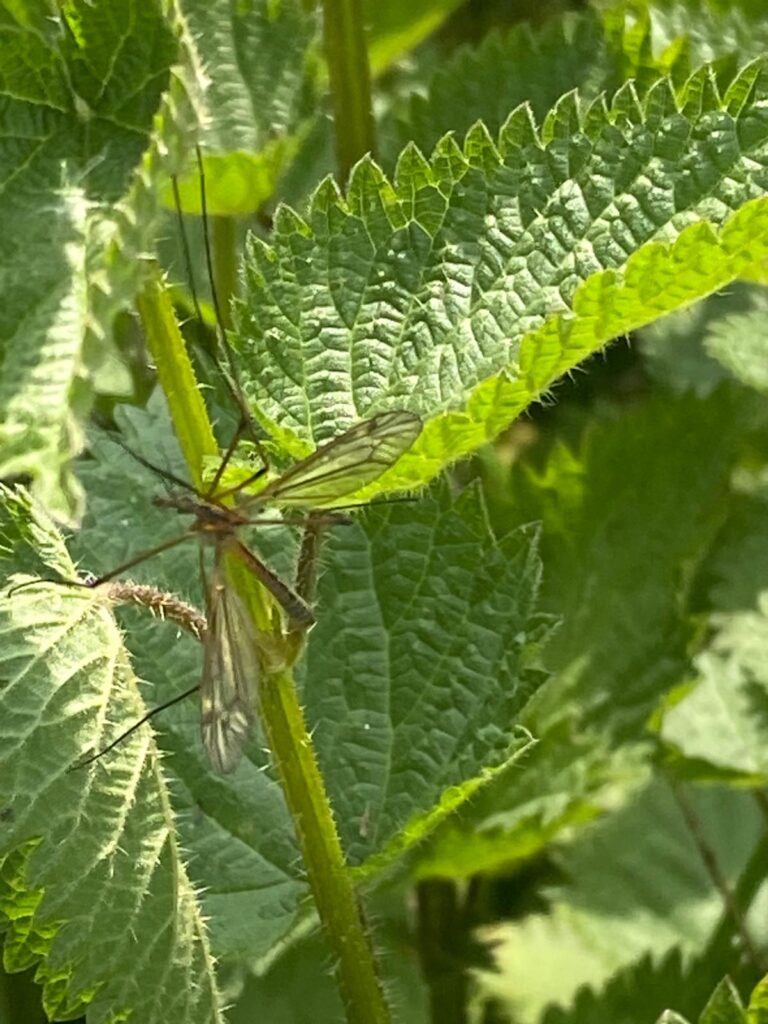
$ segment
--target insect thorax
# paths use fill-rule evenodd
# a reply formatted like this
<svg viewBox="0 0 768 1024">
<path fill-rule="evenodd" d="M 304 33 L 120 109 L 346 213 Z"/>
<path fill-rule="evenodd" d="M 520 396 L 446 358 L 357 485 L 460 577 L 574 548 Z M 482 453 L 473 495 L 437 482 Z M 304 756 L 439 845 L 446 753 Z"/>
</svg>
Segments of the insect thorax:
<svg viewBox="0 0 768 1024">
<path fill-rule="evenodd" d="M 202 533 L 214 533 L 229 532 L 243 523 L 242 516 L 233 509 L 215 504 L 195 495 L 177 494 L 154 498 L 154 503 L 160 507 L 166 507 L 173 508 L 180 513 L 193 516 L 195 520 L 191 528 L 195 531 Z"/>
</svg>

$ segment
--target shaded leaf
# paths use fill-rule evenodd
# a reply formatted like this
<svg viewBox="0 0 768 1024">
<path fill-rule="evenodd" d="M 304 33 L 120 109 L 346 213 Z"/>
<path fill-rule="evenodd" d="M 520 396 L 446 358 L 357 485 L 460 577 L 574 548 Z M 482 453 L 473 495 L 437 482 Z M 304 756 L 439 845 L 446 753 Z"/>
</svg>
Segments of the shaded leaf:
<svg viewBox="0 0 768 1024">
<path fill-rule="evenodd" d="M 525 920 L 500 925 L 490 933 L 497 974 L 484 974 L 484 985 L 490 993 L 516 1007 L 520 1020 L 534 1020 L 549 1002 L 567 1007 L 580 985 L 603 986 L 615 972 L 649 954 L 657 962 L 679 947 L 685 964 L 705 949 L 721 918 L 727 913 L 709 874 L 696 841 L 663 781 L 658 781 L 620 811 L 604 819 L 578 841 L 557 854 L 557 862 L 569 881 L 549 892 L 549 913 L 529 915 Z M 689 790 L 687 797 L 698 819 L 700 829 L 715 856 L 727 881 L 733 884 L 764 832 L 761 812 L 748 796 L 721 789 Z M 553 959 L 560 965 L 555 976 L 550 969 Z M 635 1020 L 646 1017 L 641 1007 Z"/>
<path fill-rule="evenodd" d="M 317 24 L 315 15 L 297 0 L 285 0 L 278 5 L 265 0 L 235 6 L 227 0 L 183 0 L 182 7 L 199 59 L 207 71 L 208 85 L 205 96 L 206 115 L 200 141 L 203 149 L 208 213 L 219 216 L 241 216 L 257 212 L 272 194 L 280 176 L 297 151 L 309 119 L 315 112 L 314 79 L 317 74 Z M 192 166 L 188 175 L 179 181 L 183 209 L 188 213 L 201 213 L 200 189 L 196 166 Z M 166 202 L 172 206 L 172 196 L 166 191 Z"/>
<path fill-rule="evenodd" d="M 552 675 L 521 719 L 539 742 L 527 756 L 525 773 L 513 772 L 477 796 L 460 829 L 449 828 L 424 855 L 419 872 L 462 876 L 482 865 L 488 870 L 530 856 L 560 836 L 565 839 L 595 816 L 623 802 L 645 780 L 650 747 L 647 726 L 650 715 L 668 691 L 688 676 L 690 627 L 683 617 L 690 579 L 688 568 L 706 553 L 719 527 L 730 475 L 754 415 L 739 393 L 720 391 L 705 401 L 661 394 L 601 422 L 593 419 L 576 452 L 557 444 L 541 468 L 536 450 L 508 476 L 508 491 L 491 504 L 491 516 L 499 532 L 523 522 L 540 521 L 544 567 L 541 607 L 562 623 L 543 652 L 543 660 Z"/>
</svg>

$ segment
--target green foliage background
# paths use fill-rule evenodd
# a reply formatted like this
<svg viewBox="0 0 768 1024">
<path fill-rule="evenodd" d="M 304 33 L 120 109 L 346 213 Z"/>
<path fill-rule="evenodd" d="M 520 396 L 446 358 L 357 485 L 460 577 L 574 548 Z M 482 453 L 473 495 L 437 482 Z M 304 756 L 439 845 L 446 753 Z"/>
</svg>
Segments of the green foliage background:
<svg viewBox="0 0 768 1024">
<path fill-rule="evenodd" d="M 179 172 L 186 218 L 194 230 L 200 195 L 190 147 L 202 140 L 220 285 L 243 255 L 232 327 L 242 381 L 277 462 L 289 461 L 379 408 L 412 408 L 426 423 L 415 448 L 362 497 L 410 488 L 420 500 L 370 509 L 327 538 L 318 595 L 319 620 L 298 670 L 303 702 L 348 859 L 367 907 L 396 1019 L 564 1024 L 670 1021 L 763 1021 L 766 959 L 766 570 L 765 264 L 768 241 L 768 18 L 761 3 L 696 0 L 583 6 L 439 2 L 368 4 L 379 152 L 336 185 L 319 17 L 299 3 L 64 3 L 55 18 L 34 3 L 5 2 L 0 23 L 2 286 L 0 322 L 0 472 L 33 492 L 5 491 L 0 533 L 3 576 L 107 570 L 180 528 L 150 501 L 158 483 L 92 424 L 95 410 L 154 463 L 185 471 L 129 308 L 152 272 L 147 253 L 163 255 L 182 309 L 190 310 L 167 176 Z M 251 1021 L 343 1020 L 283 797 L 259 735 L 235 777 L 213 778 L 198 743 L 198 709 L 179 705 L 86 775 L 65 770 L 199 673 L 199 646 L 135 611 L 114 611 L 97 591 L 25 590 L 0 604 L 0 899 L 5 971 L 0 1017 L 27 997 L 13 973 L 35 967 L 50 1018 L 197 1020 Z M 134 573 L 200 603 L 195 552 L 185 545 Z M 293 572 L 297 538 L 282 527 L 252 538 L 279 572 Z M 225 438 L 233 416 L 213 374 L 206 394 Z M 79 529 L 65 545 L 48 515 Z M 206 343 L 205 327 L 189 324 L 188 340 Z M 192 253 L 202 283 L 200 234 Z"/>
</svg>

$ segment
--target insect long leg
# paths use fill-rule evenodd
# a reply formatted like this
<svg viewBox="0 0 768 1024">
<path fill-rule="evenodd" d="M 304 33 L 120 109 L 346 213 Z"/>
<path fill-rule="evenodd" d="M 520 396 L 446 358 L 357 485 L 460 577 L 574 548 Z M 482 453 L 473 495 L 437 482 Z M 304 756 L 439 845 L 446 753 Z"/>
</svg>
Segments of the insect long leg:
<svg viewBox="0 0 768 1024">
<path fill-rule="evenodd" d="M 247 548 L 237 540 L 227 540 L 226 548 L 245 565 L 270 592 L 285 611 L 294 624 L 307 629 L 315 623 L 315 616 L 308 604 Z"/>
<path fill-rule="evenodd" d="M 325 523 L 319 515 L 310 513 L 306 521 L 297 565 L 296 586 L 296 591 L 307 604 L 311 604 L 314 600 L 317 577 L 317 565 L 321 541 L 321 532 Z"/>
<path fill-rule="evenodd" d="M 144 724 L 161 712 L 179 703 L 199 690 L 199 684 L 196 685 L 153 708 L 106 746 L 88 757 L 71 766 L 68 770 L 71 771 L 83 768 L 93 763 L 114 749 Z"/>
<path fill-rule="evenodd" d="M 201 184 L 201 201 L 206 259 L 209 274 L 212 297 L 217 324 L 217 339 L 215 349 L 208 353 L 236 403 L 240 413 L 240 421 L 226 452 L 223 461 L 209 490 L 209 495 L 214 492 L 221 476 L 245 431 L 250 428 L 250 416 L 245 417 L 243 406 L 239 390 L 231 379 L 229 371 L 224 366 L 216 349 L 223 347 L 224 352 L 228 351 L 221 323 L 221 312 L 213 275 L 212 261 L 210 250 L 202 159 L 199 147 L 197 147 L 198 164 Z M 183 256 L 196 316 L 199 324 L 205 324 L 198 296 L 189 240 L 183 214 L 177 176 L 172 175 L 172 184 L 179 236 L 181 240 Z"/>
<path fill-rule="evenodd" d="M 192 493 L 197 494 L 196 490 L 192 484 L 168 470 L 152 462 L 134 450 L 118 435 L 113 433 L 108 435 L 110 440 L 116 444 L 132 458 L 146 469 L 156 474 L 161 478 L 172 483 L 182 489 Z"/>
<path fill-rule="evenodd" d="M 173 174 L 171 178 L 178 229 L 181 242 L 185 266 L 196 316 L 199 323 L 203 325 L 204 321 L 199 302 L 194 273 L 190 247 L 183 214 L 177 176 Z"/>
<path fill-rule="evenodd" d="M 87 583 L 75 584 L 92 588 L 116 578 L 126 571 L 163 552 L 171 549 L 189 539 L 191 533 L 186 532 L 142 552 L 133 558 L 107 573 Z"/>
<path fill-rule="evenodd" d="M 215 279 L 210 238 L 204 166 L 200 147 L 196 146 L 205 256 L 216 323 L 216 345 L 208 353 L 239 412 L 238 424 L 206 493 L 208 499 L 215 493 L 221 479 L 240 441 L 247 432 L 251 436 L 266 472 L 269 461 L 238 380 L 231 349 L 227 340 L 223 315 Z M 183 214 L 177 178 L 173 175 L 172 183 L 178 226 L 185 266 L 196 316 L 201 325 L 204 321 L 196 286 L 190 245 Z M 261 471 L 231 491 L 236 491 L 260 475 Z"/>
<path fill-rule="evenodd" d="M 77 587 L 91 589 L 114 579 L 130 569 L 159 554 L 176 546 L 189 539 L 190 533 L 186 532 L 145 551 L 107 573 L 99 577 L 87 581 L 56 578 L 40 578 L 23 582 L 12 587 L 6 592 L 9 597 L 16 592 L 41 583 L 48 583 L 63 586 Z"/>
<path fill-rule="evenodd" d="M 218 290 L 216 286 L 212 256 L 212 248 L 210 239 L 206 184 L 203 158 L 200 145 L 196 145 L 196 154 L 200 187 L 201 212 L 205 255 L 213 304 L 219 337 L 219 342 L 222 347 L 222 353 L 226 355 L 230 370 L 232 370 L 232 361 L 230 352 L 226 344 L 225 323 L 218 297 Z"/>
</svg>

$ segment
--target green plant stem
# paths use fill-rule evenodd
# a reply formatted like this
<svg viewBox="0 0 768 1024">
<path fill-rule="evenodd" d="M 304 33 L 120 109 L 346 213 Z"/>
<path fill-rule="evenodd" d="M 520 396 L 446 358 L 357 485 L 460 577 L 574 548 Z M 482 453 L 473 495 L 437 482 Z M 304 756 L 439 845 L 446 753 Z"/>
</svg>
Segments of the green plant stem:
<svg viewBox="0 0 768 1024">
<path fill-rule="evenodd" d="M 707 980 L 727 971 L 742 990 L 748 990 L 765 974 L 766 968 L 762 956 L 756 964 L 751 958 L 739 958 L 734 955 L 734 921 L 729 909 L 725 908 L 719 924 L 711 937 L 705 952 L 697 963 L 697 968 L 694 975 L 698 981 L 692 990 L 704 1003 L 711 987 Z M 764 837 L 757 844 L 734 886 L 734 899 L 744 914 L 752 907 L 765 880 L 765 865 L 768 858 L 768 840 Z M 698 984 L 699 980 L 703 983 L 701 990 Z"/>
<path fill-rule="evenodd" d="M 231 299 L 235 293 L 237 276 L 236 243 L 236 225 L 233 217 L 216 216 L 211 219 L 212 229 L 214 280 L 223 326 L 227 331 L 232 329 L 231 312 Z"/>
<path fill-rule="evenodd" d="M 428 987 L 430 1004 L 430 1020 L 436 1024 L 467 1024 L 468 975 L 462 966 L 466 963 L 467 944 L 464 915 L 456 884 L 451 880 L 427 879 L 419 882 L 416 889 L 418 912 L 418 948 L 424 979 Z"/>
<path fill-rule="evenodd" d="M 136 300 L 148 346 L 156 367 L 159 381 L 167 400 L 176 433 L 195 488 L 202 489 L 204 460 L 206 456 L 217 456 L 219 450 L 184 342 L 176 320 L 172 303 L 158 268 L 153 273 Z"/>
<path fill-rule="evenodd" d="M 373 950 L 339 839 L 328 798 L 290 672 L 264 673 L 260 688 L 260 708 L 262 721 L 300 844 L 308 879 L 320 918 L 337 959 L 337 977 L 349 1024 L 390 1024 L 391 1019 L 377 974 Z M 218 451 L 210 422 L 168 296 L 158 275 L 144 290 L 139 306 L 160 381 L 166 393 L 173 422 L 192 476 L 197 484 L 205 456 Z M 265 592 L 252 578 L 244 579 L 242 571 L 232 571 L 233 584 L 248 589 L 246 597 L 261 633 L 269 629 L 272 621 Z M 290 655 L 290 641 L 273 626 L 275 637 Z"/>
<path fill-rule="evenodd" d="M 321 920 L 336 958 L 336 973 L 348 1021 L 352 1024 L 389 1024 L 391 1018 L 377 974 L 373 951 L 336 829 L 331 808 L 290 673 L 274 674 L 263 682 L 261 689 L 261 710 L 270 749 L 282 780 L 284 792 L 296 828 L 309 881 Z"/>
<path fill-rule="evenodd" d="M 372 110 L 370 73 L 365 37 L 361 0 L 323 0 L 326 55 L 328 63 L 335 119 L 336 146 L 339 180 L 346 181 L 353 165 L 367 153 L 375 154 L 375 136 Z"/>
<path fill-rule="evenodd" d="M 42 987 L 35 982 L 35 971 L 32 969 L 19 973 L 12 974 L 6 973 L 0 964 L 0 1024 L 10 1024 L 17 1021 L 26 1024 L 46 1024 L 47 1019 L 42 1006 Z"/>
<path fill-rule="evenodd" d="M 750 960 L 756 971 L 762 972 L 766 971 L 766 964 L 751 935 L 743 909 L 722 869 L 715 852 L 708 840 L 691 802 L 683 786 L 669 775 L 668 779 L 671 791 L 696 846 L 705 868 L 714 886 L 720 894 L 725 912 L 729 915 L 745 954 Z"/>
</svg>

